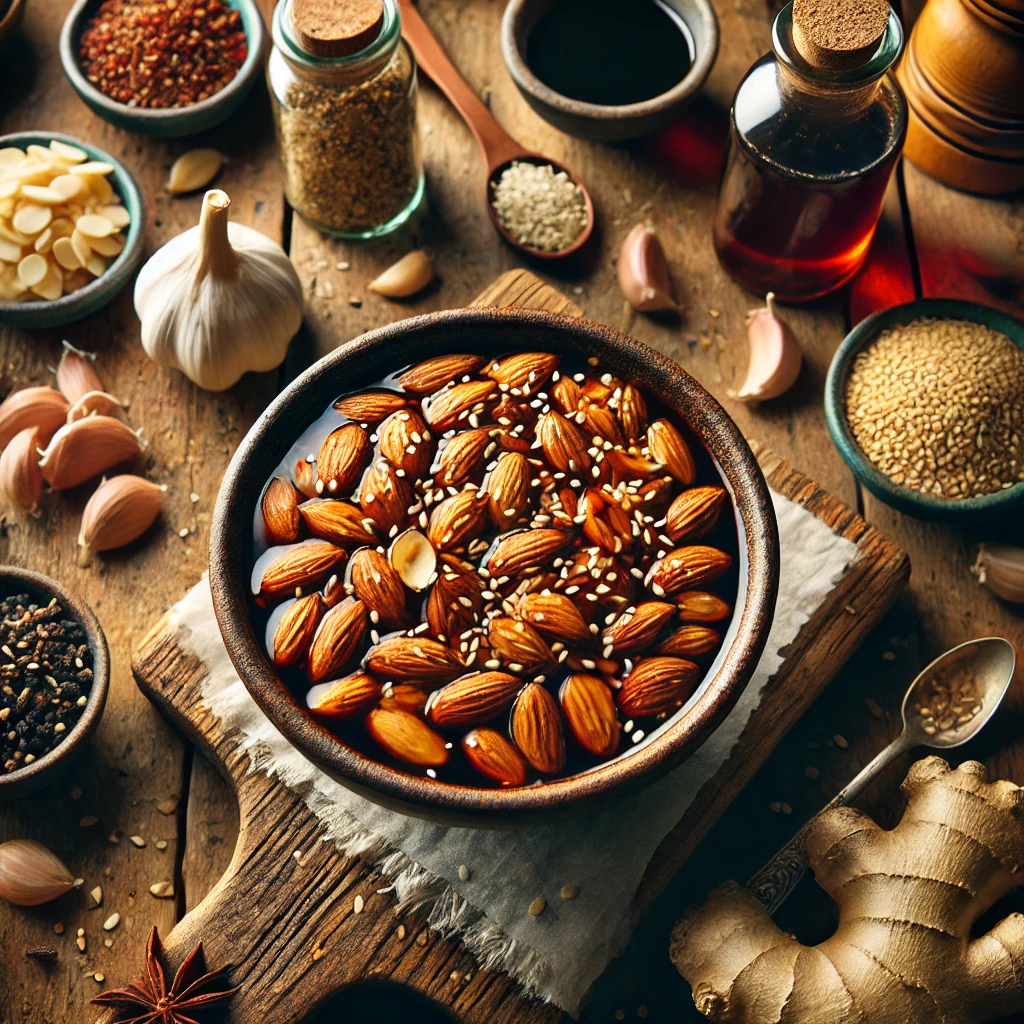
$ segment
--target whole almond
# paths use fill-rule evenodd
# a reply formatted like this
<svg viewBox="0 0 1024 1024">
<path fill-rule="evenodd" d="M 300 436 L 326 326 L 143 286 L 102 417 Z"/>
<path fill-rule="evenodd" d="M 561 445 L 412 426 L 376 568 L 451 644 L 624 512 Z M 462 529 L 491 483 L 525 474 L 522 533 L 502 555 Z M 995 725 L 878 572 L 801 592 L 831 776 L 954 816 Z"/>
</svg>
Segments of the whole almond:
<svg viewBox="0 0 1024 1024">
<path fill-rule="evenodd" d="M 696 467 L 690 450 L 680 431 L 666 419 L 659 419 L 650 424 L 647 434 L 648 449 L 651 459 L 663 465 L 670 475 L 685 486 L 691 486 L 696 478 Z"/>
<path fill-rule="evenodd" d="M 63 340 L 63 352 L 56 371 L 56 383 L 62 394 L 67 398 L 69 405 L 73 405 L 89 393 L 104 392 L 104 386 L 95 367 L 96 354 L 80 350 Z"/>
<path fill-rule="evenodd" d="M 284 668 L 299 664 L 306 656 L 320 621 L 328 607 L 319 593 L 315 592 L 304 597 L 298 598 L 287 607 L 276 628 L 273 639 L 272 661 L 277 668 Z"/>
<path fill-rule="evenodd" d="M 427 537 L 439 552 L 449 552 L 463 549 L 472 541 L 480 537 L 486 528 L 488 512 L 488 498 L 484 492 L 467 488 L 441 502 L 431 511 Z"/>
<path fill-rule="evenodd" d="M 344 721 L 364 714 L 377 705 L 383 691 L 380 683 L 369 674 L 358 671 L 339 679 L 318 684 L 310 689 L 306 696 L 307 705 L 315 718 L 326 723 Z"/>
<path fill-rule="evenodd" d="M 483 490 L 488 494 L 488 510 L 493 526 L 500 531 L 508 530 L 523 514 L 529 506 L 529 490 L 531 475 L 530 466 L 526 458 L 518 452 L 503 452 L 498 458 L 496 464 L 484 481 Z"/>
<path fill-rule="evenodd" d="M 598 547 L 588 547 L 581 549 L 569 558 L 561 570 L 565 575 L 559 579 L 556 589 L 571 599 L 582 612 L 585 618 L 593 616 L 595 605 L 609 612 L 620 612 L 633 600 L 633 578 L 613 556 L 603 555 Z"/>
<path fill-rule="evenodd" d="M 512 734 L 516 745 L 529 763 L 539 772 L 550 775 L 559 773 L 565 767 L 566 751 L 562 720 L 557 703 L 549 691 L 539 684 L 531 682 L 525 686 L 516 699 L 512 714 Z"/>
<path fill-rule="evenodd" d="M 292 544 L 300 538 L 301 518 L 299 512 L 299 494 L 291 481 L 282 476 L 277 476 L 270 482 L 261 499 L 262 514 L 268 542 L 272 545 Z"/>
<path fill-rule="evenodd" d="M 438 577 L 431 589 L 427 602 L 426 616 L 432 632 L 438 638 L 445 637 L 447 641 L 453 642 L 469 629 L 478 623 L 483 604 L 482 592 L 486 585 L 475 571 L 458 571 L 442 562 Z"/>
<path fill-rule="evenodd" d="M 409 480 L 414 480 L 427 475 L 433 456 L 430 434 L 420 413 L 410 408 L 393 413 L 381 425 L 378 432 L 378 446 L 380 455 Z"/>
<path fill-rule="evenodd" d="M 460 486 L 472 480 L 481 470 L 485 459 L 497 444 L 492 436 L 494 430 L 490 427 L 481 427 L 463 431 L 450 438 L 439 453 L 436 464 L 435 483 L 441 487 Z"/>
<path fill-rule="evenodd" d="M 273 561 L 264 571 L 259 587 L 258 593 L 261 598 L 273 598 L 292 594 L 298 587 L 307 590 L 323 581 L 345 561 L 347 554 L 342 548 L 327 542 L 307 542 L 295 546 Z"/>
<path fill-rule="evenodd" d="M 39 429 L 42 445 L 48 444 L 54 433 L 66 422 L 70 406 L 67 398 L 55 388 L 41 386 L 21 389 L 10 393 L 0 405 L 0 449 L 5 448 L 16 434 L 30 427 Z"/>
<path fill-rule="evenodd" d="M 537 352 L 524 352 L 507 356 L 491 363 L 483 370 L 484 374 L 499 383 L 520 391 L 525 395 L 531 394 L 543 388 L 559 365 L 559 357 L 553 354 Z"/>
<path fill-rule="evenodd" d="M 440 727 L 472 726 L 491 721 L 510 707 L 523 684 L 518 677 L 498 671 L 484 671 L 460 677 L 432 694 L 426 705 L 427 718 Z"/>
<path fill-rule="evenodd" d="M 365 667 L 380 679 L 406 681 L 428 686 L 449 682 L 465 672 L 465 665 L 456 653 L 443 644 L 425 637 L 418 636 L 412 637 L 400 636 L 385 639 L 370 649 L 365 658 Z"/>
<path fill-rule="evenodd" d="M 308 655 L 308 674 L 311 682 L 317 683 L 339 676 L 354 658 L 364 638 L 367 627 L 367 609 L 361 601 L 356 600 L 337 605 L 329 610 L 322 618 L 314 635 Z"/>
<path fill-rule="evenodd" d="M 677 595 L 676 599 L 679 617 L 682 622 L 701 623 L 718 622 L 730 617 L 732 610 L 732 606 L 721 598 L 711 593 L 699 591 L 688 591 Z"/>
<path fill-rule="evenodd" d="M 485 357 L 472 355 L 444 355 L 429 359 L 414 366 L 402 374 L 398 379 L 400 386 L 409 391 L 419 394 L 430 394 L 461 377 L 478 369 L 485 362 Z"/>
<path fill-rule="evenodd" d="M 615 445 L 621 445 L 624 439 L 617 420 L 614 413 L 607 407 L 591 402 L 586 404 L 584 408 L 585 426 L 586 430 L 591 436 L 595 436 L 604 441 L 608 441 Z"/>
<path fill-rule="evenodd" d="M 298 460 L 295 465 L 293 473 L 293 479 L 296 487 L 302 495 L 309 499 L 318 497 L 316 486 L 317 480 L 315 466 L 305 460 Z"/>
<path fill-rule="evenodd" d="M 498 617 L 491 620 L 488 629 L 488 639 L 493 652 L 513 672 L 535 673 L 549 667 L 555 663 L 555 657 L 547 644 L 533 627 L 521 621 L 504 617 Z"/>
<path fill-rule="evenodd" d="M 612 647 L 616 656 L 643 650 L 652 646 L 675 616 L 675 607 L 670 603 L 650 601 L 642 603 L 624 613 L 605 631 L 602 642 L 605 648 Z"/>
<path fill-rule="evenodd" d="M 583 531 L 586 537 L 601 548 L 607 554 L 618 554 L 631 545 L 633 541 L 633 522 L 629 515 L 612 495 L 594 488 L 587 488 L 578 504 L 578 515 L 585 516 Z"/>
<path fill-rule="evenodd" d="M 656 518 L 659 513 L 668 507 L 675 491 L 675 481 L 669 476 L 661 476 L 647 481 L 638 490 L 636 496 L 639 505 L 646 515 L 651 515 Z"/>
<path fill-rule="evenodd" d="M 379 529 L 390 537 L 395 537 L 407 524 L 413 496 L 409 485 L 385 460 L 378 460 L 364 473 L 359 492 L 359 504 L 365 517 L 369 518 Z"/>
<path fill-rule="evenodd" d="M 564 472 L 582 472 L 589 469 L 591 462 L 586 438 L 577 426 L 559 413 L 553 410 L 542 415 L 538 421 L 536 435 L 541 444 L 546 460 L 558 470 Z"/>
<path fill-rule="evenodd" d="M 640 391 L 633 384 L 627 384 L 623 387 L 618 406 L 618 417 L 626 440 L 633 443 L 643 437 L 648 428 L 648 412 L 646 403 Z"/>
<path fill-rule="evenodd" d="M 399 708 L 419 715 L 424 710 L 428 695 L 423 689 L 407 684 L 389 685 L 380 701 L 381 708 Z"/>
<path fill-rule="evenodd" d="M 298 508 L 299 514 L 308 531 L 314 536 L 349 548 L 374 542 L 376 538 L 371 528 L 372 524 L 362 510 L 351 504 L 341 500 L 315 499 L 302 503 Z"/>
<path fill-rule="evenodd" d="M 463 752 L 468 762 L 484 776 L 501 785 L 511 787 L 525 785 L 528 767 L 516 747 L 497 731 L 486 727 L 472 730 L 466 734 L 461 743 Z"/>
<path fill-rule="evenodd" d="M 365 547 L 354 552 L 349 561 L 347 569 L 348 576 L 358 598 L 368 609 L 373 626 L 379 625 L 383 631 L 392 631 L 400 628 L 406 622 L 406 592 L 400 578 L 385 556 L 375 548 Z"/>
<path fill-rule="evenodd" d="M 567 725 L 581 747 L 588 752 L 598 757 L 611 757 L 619 747 L 621 730 L 611 689 L 599 678 L 588 674 L 575 674 L 567 677 L 559 691 L 559 702 Z"/>
<path fill-rule="evenodd" d="M 370 443 L 365 429 L 356 423 L 347 423 L 333 430 L 323 442 L 316 458 L 317 482 L 317 491 L 325 496 L 349 496 L 360 477 L 370 456 Z"/>
<path fill-rule="evenodd" d="M 703 538 L 715 527 L 728 496 L 724 488 L 712 485 L 691 488 L 678 495 L 670 506 L 666 514 L 665 532 L 676 542 L 683 541 L 691 542 Z"/>
<path fill-rule="evenodd" d="M 657 649 L 660 654 L 673 656 L 692 657 L 709 653 L 718 647 L 722 638 L 721 633 L 706 625 L 688 624 L 682 626 L 662 641 Z"/>
<path fill-rule="evenodd" d="M 581 388 L 584 398 L 589 401 L 604 404 L 612 398 L 616 390 L 622 389 L 622 382 L 617 378 L 604 374 L 600 380 L 588 376 L 581 384 Z"/>
<path fill-rule="evenodd" d="M 579 386 L 571 377 L 562 375 L 551 389 L 551 398 L 556 407 L 565 415 L 573 415 L 580 410 L 583 400 L 582 391 Z"/>
<path fill-rule="evenodd" d="M 495 423 L 508 432 L 519 426 L 519 434 L 529 435 L 534 433 L 539 414 L 530 404 L 517 397 L 510 392 L 506 392 L 501 395 L 498 401 L 491 410 L 491 416 Z"/>
<path fill-rule="evenodd" d="M 637 663 L 632 672 L 622 680 L 622 685 L 616 696 L 616 702 L 622 714 L 631 717 L 647 717 L 674 712 L 694 693 L 701 676 L 701 671 L 697 665 L 687 660 L 675 657 L 658 656 L 643 659 Z"/>
<path fill-rule="evenodd" d="M 717 578 L 731 566 L 732 558 L 728 553 L 703 545 L 694 545 L 676 549 L 670 552 L 652 566 L 645 579 L 645 583 L 657 597 L 675 594 L 682 590 L 695 588 Z"/>
<path fill-rule="evenodd" d="M 334 403 L 334 409 L 352 421 L 369 425 L 377 424 L 393 413 L 409 406 L 409 401 L 406 396 L 396 392 L 385 391 L 355 393 L 338 400 Z"/>
<path fill-rule="evenodd" d="M 570 536 L 559 530 L 543 528 L 518 531 L 500 538 L 494 547 L 487 562 L 487 569 L 492 577 L 517 576 L 530 570 L 534 571 L 543 566 L 571 540 Z"/>
<path fill-rule="evenodd" d="M 373 739 L 391 756 L 404 762 L 425 767 L 440 767 L 448 761 L 449 753 L 445 741 L 418 717 L 410 712 L 397 708 L 378 708 L 370 711 L 366 719 L 367 730 Z"/>
<path fill-rule="evenodd" d="M 28 427 L 16 434 L 0 454 L 0 503 L 4 512 L 23 513 L 37 517 L 44 490 L 44 482 L 39 467 L 38 448 L 42 442 L 39 428 Z"/>
<path fill-rule="evenodd" d="M 517 606 L 517 613 L 537 631 L 546 636 L 564 643 L 579 643 L 591 639 L 591 633 L 582 615 L 570 599 L 560 594 L 546 593 L 527 593 Z"/>
<path fill-rule="evenodd" d="M 487 401 L 496 394 L 496 385 L 492 380 L 470 381 L 448 387 L 432 395 L 427 404 L 426 413 L 427 420 L 431 427 L 438 430 L 448 430 L 462 423 L 471 427 L 479 425 L 470 418 L 480 415 L 485 409 Z"/>
<path fill-rule="evenodd" d="M 54 489 L 66 489 L 77 486 L 117 466 L 138 461 L 142 451 L 138 436 L 123 422 L 112 417 L 97 415 L 74 421 L 62 427 L 55 433 L 39 463 L 44 480 Z"/>
</svg>

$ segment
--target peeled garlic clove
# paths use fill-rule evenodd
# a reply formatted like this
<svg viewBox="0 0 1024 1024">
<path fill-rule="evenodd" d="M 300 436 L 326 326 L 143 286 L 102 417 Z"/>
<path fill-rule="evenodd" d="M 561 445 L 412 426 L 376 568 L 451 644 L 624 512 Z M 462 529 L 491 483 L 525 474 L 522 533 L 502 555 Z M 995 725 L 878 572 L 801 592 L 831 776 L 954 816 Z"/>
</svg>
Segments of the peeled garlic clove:
<svg viewBox="0 0 1024 1024">
<path fill-rule="evenodd" d="M 121 421 L 108 416 L 94 415 L 67 424 L 58 430 L 47 447 L 39 464 L 44 480 L 57 490 L 74 487 L 116 466 L 137 459 L 142 451 L 138 435 Z"/>
<path fill-rule="evenodd" d="M 624 240 L 620 249 L 618 268 L 619 285 L 625 297 L 636 310 L 646 312 L 671 310 L 677 312 L 680 308 L 673 296 L 666 258 L 660 242 L 654 231 L 646 225 L 640 224 L 635 227 Z"/>
<path fill-rule="evenodd" d="M 182 154 L 174 163 L 171 168 L 167 185 L 168 191 L 173 194 L 183 194 L 199 190 L 209 184 L 219 172 L 224 163 L 224 156 L 215 150 L 206 148 L 199 148 Z"/>
<path fill-rule="evenodd" d="M 40 442 L 39 428 L 30 427 L 17 433 L 0 455 L 0 502 L 6 509 L 37 516 L 43 493 L 44 481 L 38 465 L 38 449 Z"/>
<path fill-rule="evenodd" d="M 57 389 L 43 386 L 26 388 L 11 393 L 0 405 L 0 448 L 4 447 L 21 431 L 29 427 L 37 427 L 41 432 L 41 443 L 48 443 L 53 434 L 66 421 L 69 405 L 67 398 Z"/>
<path fill-rule="evenodd" d="M 409 529 L 398 536 L 391 545 L 389 552 L 389 560 L 403 583 L 415 592 L 423 591 L 430 584 L 436 573 L 436 552 L 429 540 L 417 529 Z"/>
<path fill-rule="evenodd" d="M 165 489 L 140 477 L 132 475 L 120 475 L 102 481 L 87 503 L 83 512 L 78 541 L 80 547 L 79 564 L 84 566 L 90 564 L 94 552 L 111 550 L 125 546 L 140 537 L 153 523 L 162 510 Z"/>
<path fill-rule="evenodd" d="M 28 840 L 13 840 L 0 844 L 0 898 L 20 906 L 36 906 L 52 901 L 81 883 L 51 851 L 41 844 Z"/>
<path fill-rule="evenodd" d="M 67 423 L 95 414 L 108 416 L 123 405 L 117 397 L 102 391 L 91 391 L 82 395 L 70 408 L 67 417 Z"/>
<path fill-rule="evenodd" d="M 1010 545 L 1000 544 L 981 544 L 972 571 L 978 578 L 979 582 L 987 587 L 998 596 L 1011 603 L 1024 603 L 1024 549 Z"/>
<path fill-rule="evenodd" d="M 788 326 L 777 317 L 774 302 L 774 293 L 769 292 L 766 298 L 766 307 L 749 313 L 748 325 L 749 362 L 745 380 L 733 397 L 745 401 L 762 401 L 780 396 L 792 386 L 799 374 L 802 361 L 801 350 Z"/>
<path fill-rule="evenodd" d="M 433 279 L 433 267 L 431 259 L 425 250 L 413 250 L 378 276 L 367 287 L 372 291 L 389 298 L 402 298 L 412 296 L 427 286 Z"/>
<path fill-rule="evenodd" d="M 56 378 L 57 386 L 72 406 L 83 396 L 91 392 L 104 392 L 104 386 L 95 368 L 96 355 L 78 349 L 65 340 L 62 342 L 63 354 L 56 370 Z"/>
</svg>

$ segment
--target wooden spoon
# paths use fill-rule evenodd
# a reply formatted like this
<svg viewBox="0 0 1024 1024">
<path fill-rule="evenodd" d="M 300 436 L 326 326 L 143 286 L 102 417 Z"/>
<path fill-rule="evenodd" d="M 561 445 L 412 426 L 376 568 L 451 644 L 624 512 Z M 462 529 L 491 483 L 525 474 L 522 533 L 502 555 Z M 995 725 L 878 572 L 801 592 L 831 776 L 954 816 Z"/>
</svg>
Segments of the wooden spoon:
<svg viewBox="0 0 1024 1024">
<path fill-rule="evenodd" d="M 399 0 L 402 22 L 402 35 L 412 51 L 419 66 L 444 93 L 471 130 L 482 154 L 487 170 L 485 203 L 494 227 L 507 243 L 525 254 L 542 259 L 562 259 L 578 251 L 591 236 L 594 224 L 594 212 L 591 197 L 581 180 L 569 169 L 548 157 L 525 149 L 505 131 L 454 66 L 411 0 Z M 572 245 L 560 251 L 546 251 L 520 243 L 503 227 L 491 202 L 493 187 L 507 167 L 515 160 L 541 165 L 550 165 L 556 171 L 564 171 L 581 190 L 586 204 L 587 225 Z"/>
</svg>

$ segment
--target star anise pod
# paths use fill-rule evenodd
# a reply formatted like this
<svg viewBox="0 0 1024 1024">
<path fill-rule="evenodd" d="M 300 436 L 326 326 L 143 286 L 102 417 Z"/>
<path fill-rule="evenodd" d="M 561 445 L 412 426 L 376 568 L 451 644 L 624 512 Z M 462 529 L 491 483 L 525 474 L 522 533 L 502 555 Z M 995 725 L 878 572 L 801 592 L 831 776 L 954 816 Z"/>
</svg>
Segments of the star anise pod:
<svg viewBox="0 0 1024 1024">
<path fill-rule="evenodd" d="M 91 999 L 92 1003 L 114 1008 L 121 1013 L 130 1013 L 135 1015 L 122 1018 L 123 1024 L 198 1024 L 190 1013 L 228 1001 L 239 989 L 223 987 L 232 966 L 228 965 L 204 974 L 203 948 L 201 941 L 184 960 L 168 988 L 162 943 L 154 925 L 148 943 L 143 977 L 125 988 L 106 991 Z"/>
</svg>

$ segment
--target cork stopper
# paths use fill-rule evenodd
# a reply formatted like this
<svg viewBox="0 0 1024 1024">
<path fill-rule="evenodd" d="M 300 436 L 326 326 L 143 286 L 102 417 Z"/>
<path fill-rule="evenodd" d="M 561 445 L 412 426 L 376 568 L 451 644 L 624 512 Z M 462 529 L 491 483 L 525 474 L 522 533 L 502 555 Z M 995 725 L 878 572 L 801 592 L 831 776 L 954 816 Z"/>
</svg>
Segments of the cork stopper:
<svg viewBox="0 0 1024 1024">
<path fill-rule="evenodd" d="M 293 0 L 292 21 L 301 46 L 309 53 L 318 57 L 333 58 L 349 56 L 358 52 L 374 41 L 379 36 L 384 20 L 383 0 Z"/>
<path fill-rule="evenodd" d="M 800 55 L 813 67 L 825 70 L 839 71 L 852 69 L 865 63 L 875 52 L 888 25 L 890 8 L 886 0 L 794 0 L 793 13 L 793 40 Z"/>
</svg>

